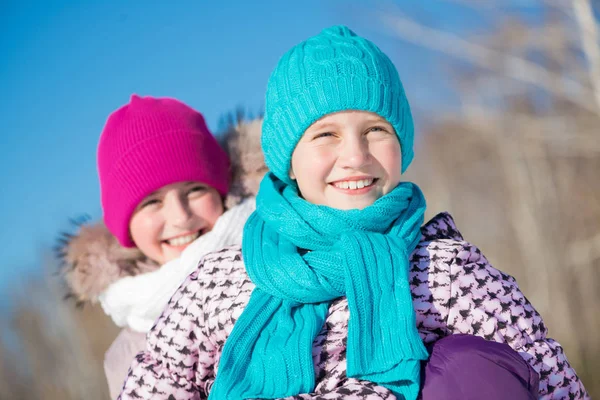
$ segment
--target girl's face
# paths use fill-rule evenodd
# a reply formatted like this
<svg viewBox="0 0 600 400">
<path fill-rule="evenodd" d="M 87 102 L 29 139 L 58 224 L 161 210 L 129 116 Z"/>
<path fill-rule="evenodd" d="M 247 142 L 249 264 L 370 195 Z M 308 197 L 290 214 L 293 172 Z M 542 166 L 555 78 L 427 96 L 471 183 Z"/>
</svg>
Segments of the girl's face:
<svg viewBox="0 0 600 400">
<path fill-rule="evenodd" d="M 297 145 L 292 155 L 290 177 L 296 180 L 302 197 L 311 203 L 339 209 L 362 209 L 374 203 L 377 199 L 393 190 L 400 182 L 402 161 L 400 144 L 393 128 L 388 122 L 377 114 L 361 111 L 344 111 L 327 115 L 316 122 L 307 129 Z"/>
<path fill-rule="evenodd" d="M 130 233 L 133 241 L 140 250 L 149 258 L 159 263 L 163 264 L 180 256 L 184 249 L 198 237 L 211 230 L 217 220 L 224 213 L 222 200 L 218 192 L 213 188 L 198 182 L 177 182 L 163 187 L 142 200 L 134 212 L 130 222 Z"/>
</svg>

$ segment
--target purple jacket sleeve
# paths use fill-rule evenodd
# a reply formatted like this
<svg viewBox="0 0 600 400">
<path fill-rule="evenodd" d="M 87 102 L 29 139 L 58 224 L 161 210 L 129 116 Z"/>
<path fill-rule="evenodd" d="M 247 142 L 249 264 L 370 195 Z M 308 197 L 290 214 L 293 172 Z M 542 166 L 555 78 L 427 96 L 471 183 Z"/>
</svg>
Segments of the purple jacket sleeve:
<svg viewBox="0 0 600 400">
<path fill-rule="evenodd" d="M 540 315 L 522 293 L 514 278 L 495 269 L 474 245 L 466 244 L 458 252 L 450 266 L 451 283 L 448 305 L 447 329 L 452 333 L 463 333 L 481 336 L 488 340 L 506 343 L 520 354 L 535 370 L 539 375 L 539 399 L 590 399 L 582 383 L 569 363 L 559 343 L 547 337 L 547 330 Z"/>
<path fill-rule="evenodd" d="M 430 357 L 422 369 L 422 387 L 419 400 L 452 400 L 458 397 L 462 400 L 482 399 L 491 400 L 534 400 L 538 399 L 539 378 L 534 369 L 515 351 L 506 344 L 486 340 L 478 336 L 457 334 L 444 337 L 428 345 Z"/>
</svg>

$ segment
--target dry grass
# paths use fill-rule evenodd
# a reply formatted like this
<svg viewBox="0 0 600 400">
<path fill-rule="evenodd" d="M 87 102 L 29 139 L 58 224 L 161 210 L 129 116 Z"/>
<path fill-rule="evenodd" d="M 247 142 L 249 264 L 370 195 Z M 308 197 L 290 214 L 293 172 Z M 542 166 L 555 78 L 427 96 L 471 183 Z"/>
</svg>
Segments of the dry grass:
<svg viewBox="0 0 600 400">
<path fill-rule="evenodd" d="M 63 300 L 64 292 L 56 275 L 51 273 L 57 265 L 50 259 L 40 275 L 13 290 L 14 308 L 0 325 L 6 328 L 0 334 L 0 399 L 22 400 L 41 399 L 58 399 L 69 400 L 90 399 L 107 400 L 109 396 L 102 366 L 103 354 L 117 334 L 117 329 L 98 307 L 76 308 L 73 302 Z"/>
</svg>

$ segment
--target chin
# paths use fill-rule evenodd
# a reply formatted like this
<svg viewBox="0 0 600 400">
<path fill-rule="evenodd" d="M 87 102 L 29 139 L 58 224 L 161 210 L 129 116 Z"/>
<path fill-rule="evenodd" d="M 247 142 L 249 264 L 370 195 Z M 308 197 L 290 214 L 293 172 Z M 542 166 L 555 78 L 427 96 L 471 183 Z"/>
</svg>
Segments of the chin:
<svg viewBox="0 0 600 400">
<path fill-rule="evenodd" d="M 164 260 L 164 263 L 166 263 L 178 258 L 181 256 L 182 252 L 172 252 L 163 256 Z"/>
</svg>

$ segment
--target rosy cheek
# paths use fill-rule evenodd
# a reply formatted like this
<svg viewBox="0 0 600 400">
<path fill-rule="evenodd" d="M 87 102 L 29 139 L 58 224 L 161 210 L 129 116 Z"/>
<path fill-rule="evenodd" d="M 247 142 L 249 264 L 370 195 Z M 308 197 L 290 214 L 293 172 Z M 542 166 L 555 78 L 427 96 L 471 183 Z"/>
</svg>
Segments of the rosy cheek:
<svg viewBox="0 0 600 400">
<path fill-rule="evenodd" d="M 207 207 L 207 211 L 208 219 L 211 225 L 211 226 L 215 224 L 217 219 L 223 214 L 223 205 L 219 195 L 217 194 L 213 194 L 208 202 Z"/>
<path fill-rule="evenodd" d="M 222 214 L 224 212 L 222 202 L 220 196 L 217 192 L 211 192 L 192 201 L 192 206 L 195 215 L 208 222 L 212 226 L 216 221 Z"/>
<path fill-rule="evenodd" d="M 329 149 L 323 148 L 318 150 L 311 158 L 307 158 L 312 178 L 313 177 L 326 178 L 330 174 L 332 170 L 335 166 L 337 157 L 336 157 L 334 152 Z"/>
<path fill-rule="evenodd" d="M 145 230 L 150 231 L 154 231 L 158 229 L 160 224 L 160 216 L 154 216 L 148 218 L 143 221 L 143 226 Z"/>
<path fill-rule="evenodd" d="M 152 246 L 152 244 L 157 239 L 158 235 L 157 220 L 155 215 L 150 215 L 146 212 L 141 214 L 135 215 L 131 222 L 130 227 L 131 235 L 136 245 L 144 252 L 149 252 L 151 249 L 147 246 Z M 150 256 L 152 254 L 146 254 Z"/>
</svg>

